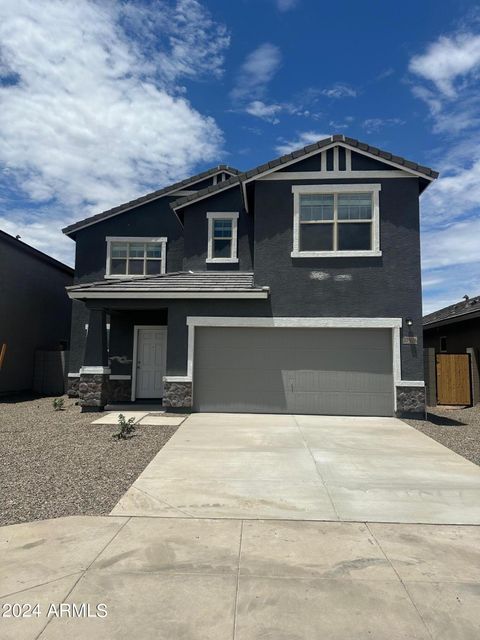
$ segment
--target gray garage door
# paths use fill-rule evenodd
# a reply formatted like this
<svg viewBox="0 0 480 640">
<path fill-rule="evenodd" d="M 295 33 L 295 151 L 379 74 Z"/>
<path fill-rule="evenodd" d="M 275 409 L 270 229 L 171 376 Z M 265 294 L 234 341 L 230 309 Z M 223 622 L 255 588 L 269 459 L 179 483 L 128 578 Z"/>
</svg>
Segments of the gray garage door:
<svg viewBox="0 0 480 640">
<path fill-rule="evenodd" d="M 393 415 L 393 385 L 391 331 L 387 329 L 316 329 L 294 328 L 241 328 L 198 327 L 195 331 L 194 390 L 194 407 L 196 411 L 217 412 L 259 412 L 340 415 L 358 415 L 389 416 Z"/>
</svg>

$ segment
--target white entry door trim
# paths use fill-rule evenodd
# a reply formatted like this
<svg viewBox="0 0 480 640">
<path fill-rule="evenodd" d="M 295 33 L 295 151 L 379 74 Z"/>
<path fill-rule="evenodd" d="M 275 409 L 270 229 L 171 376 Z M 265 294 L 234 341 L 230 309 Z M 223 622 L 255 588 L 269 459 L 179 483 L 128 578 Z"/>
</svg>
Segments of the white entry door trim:
<svg viewBox="0 0 480 640">
<path fill-rule="evenodd" d="M 164 325 L 135 325 L 134 328 L 133 353 L 132 362 L 132 377 L 131 400 L 135 401 L 137 397 L 137 373 L 139 349 L 139 334 L 141 330 L 153 330 L 160 331 L 163 335 L 164 354 L 162 360 L 162 369 L 160 372 L 160 377 L 161 381 L 166 372 L 166 357 L 167 335 L 167 327 Z"/>
</svg>

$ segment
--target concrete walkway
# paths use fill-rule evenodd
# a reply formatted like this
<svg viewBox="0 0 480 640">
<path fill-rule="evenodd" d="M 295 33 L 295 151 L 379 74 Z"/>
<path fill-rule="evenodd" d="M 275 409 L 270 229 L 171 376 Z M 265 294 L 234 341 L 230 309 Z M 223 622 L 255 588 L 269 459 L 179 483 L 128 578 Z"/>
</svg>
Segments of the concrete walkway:
<svg viewBox="0 0 480 640">
<path fill-rule="evenodd" d="M 480 527 L 420 525 L 176 518 L 106 517 L 82 516 L 14 525 L 0 529 L 0 600 L 5 610 L 5 603 L 38 604 L 38 616 L 18 618 L 0 617 L 1 640 L 151 640 L 319 640 L 428 640 L 477 640 L 480 626 Z M 94 617 L 98 604 L 106 605 L 107 617 Z M 72 617 L 73 604 L 85 617 Z M 63 615 L 57 618 L 61 602 Z"/>
<path fill-rule="evenodd" d="M 112 515 L 200 518 L 270 519 L 455 524 L 480 524 L 480 468 L 397 419 L 235 414 L 194 414 L 183 423 L 177 432 L 148 466 L 113 510 Z"/>
</svg>

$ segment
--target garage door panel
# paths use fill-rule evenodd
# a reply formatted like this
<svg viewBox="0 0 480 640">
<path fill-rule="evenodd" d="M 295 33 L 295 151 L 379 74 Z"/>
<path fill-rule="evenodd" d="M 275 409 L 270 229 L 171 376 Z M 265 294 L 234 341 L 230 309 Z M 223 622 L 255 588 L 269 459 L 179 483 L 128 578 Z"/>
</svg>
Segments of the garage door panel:
<svg viewBox="0 0 480 640">
<path fill-rule="evenodd" d="M 232 394 L 232 375 L 230 369 L 219 369 L 216 371 L 212 369 L 202 369 L 203 377 L 198 376 L 195 382 L 196 394 L 200 393 L 204 390 L 213 392 L 217 391 L 226 394 L 230 397 Z M 268 370 L 264 369 L 261 386 L 262 392 L 267 392 L 276 391 L 284 394 L 287 387 L 290 383 L 288 372 L 280 372 L 276 369 Z M 235 385 L 243 391 L 258 393 L 259 389 L 258 375 L 252 375 L 251 369 L 235 369 Z"/>
<path fill-rule="evenodd" d="M 296 328 L 230 328 L 198 327 L 195 334 L 194 379 L 194 406 L 197 410 L 210 411 L 284 412 L 355 415 L 393 415 L 392 341 L 390 329 L 318 329 Z"/>
<path fill-rule="evenodd" d="M 289 372 L 290 381 L 294 391 L 314 392 L 319 390 L 330 391 L 337 391 L 340 389 L 347 392 L 369 393 L 382 392 L 391 392 L 391 376 L 389 375 L 372 373 L 366 374 L 359 372 L 331 371 L 317 371 L 307 370 L 305 371 L 295 371 Z"/>
<path fill-rule="evenodd" d="M 213 394 L 206 396 L 202 403 L 201 411 L 208 412 L 268 413 L 291 413 L 287 406 L 287 399 L 284 392 L 274 392 L 262 391 L 261 397 L 257 390 L 252 392 L 246 391 L 231 397 L 228 404 L 228 408 L 226 408 L 225 401 L 218 394 Z"/>
<path fill-rule="evenodd" d="M 316 393 L 300 393 L 296 394 L 293 400 L 295 409 L 292 413 L 300 413 L 332 415 L 373 415 L 392 416 L 391 401 L 391 393 L 379 394 L 351 393 L 346 395 L 338 392 L 318 392 Z M 339 413 L 339 406 L 343 407 Z"/>
</svg>

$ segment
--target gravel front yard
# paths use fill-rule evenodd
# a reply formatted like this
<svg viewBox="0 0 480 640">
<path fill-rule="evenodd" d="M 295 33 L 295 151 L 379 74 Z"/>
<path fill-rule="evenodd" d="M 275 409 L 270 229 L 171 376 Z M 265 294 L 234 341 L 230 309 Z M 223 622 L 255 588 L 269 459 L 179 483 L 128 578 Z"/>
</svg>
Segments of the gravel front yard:
<svg viewBox="0 0 480 640">
<path fill-rule="evenodd" d="M 480 466 L 480 404 L 473 407 L 462 409 L 448 409 L 440 407 L 428 408 L 428 421 L 410 420 L 403 420 L 430 437 Z"/>
<path fill-rule="evenodd" d="M 119 430 L 116 425 L 90 425 L 102 413 L 81 414 L 73 399 L 65 398 L 65 410 L 54 412 L 52 405 L 53 398 L 18 397 L 0 400 L 0 525 L 71 515 L 106 515 L 156 454 L 176 431 L 177 427 L 137 426 L 134 437 L 128 440 L 117 440 L 111 436 Z"/>
</svg>

